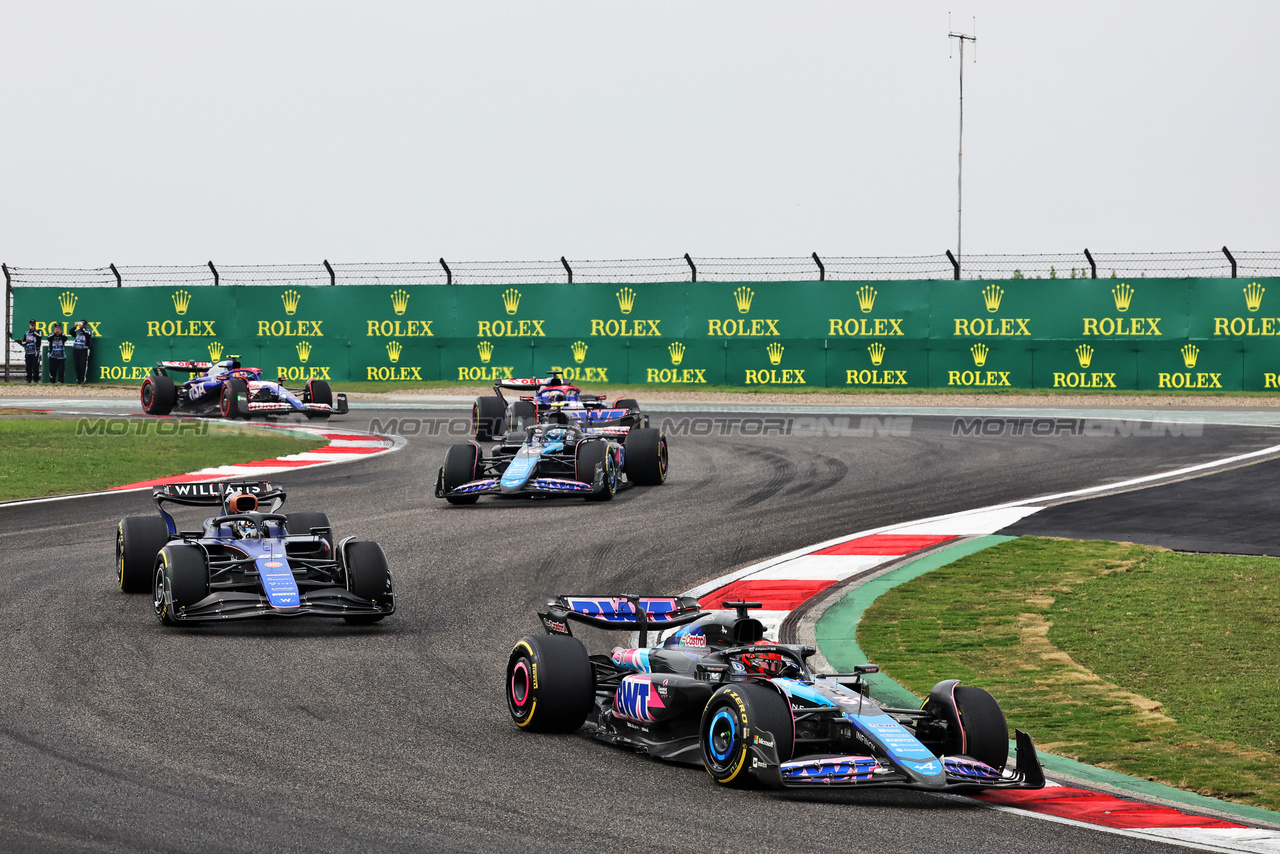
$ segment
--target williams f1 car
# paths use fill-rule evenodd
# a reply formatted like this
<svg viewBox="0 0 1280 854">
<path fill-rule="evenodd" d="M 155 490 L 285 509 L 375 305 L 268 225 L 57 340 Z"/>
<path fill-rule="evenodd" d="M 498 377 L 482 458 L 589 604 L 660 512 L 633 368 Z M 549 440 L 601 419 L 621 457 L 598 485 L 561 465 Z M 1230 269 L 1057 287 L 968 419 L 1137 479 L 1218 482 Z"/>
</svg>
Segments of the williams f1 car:
<svg viewBox="0 0 1280 854">
<path fill-rule="evenodd" d="M 435 494 L 454 504 L 474 504 L 481 495 L 520 496 L 576 495 L 595 501 L 611 499 L 624 484 L 657 485 L 665 481 L 667 469 L 667 448 L 665 436 L 655 427 L 586 427 L 572 421 L 562 408 L 546 413 L 547 420 L 504 435 L 486 458 L 480 445 L 475 440 L 452 445 L 447 452 L 444 464 L 438 472 Z"/>
<path fill-rule="evenodd" d="M 523 379 L 499 379 L 494 382 L 495 396 L 478 398 L 473 405 L 472 422 L 475 440 L 485 442 L 537 422 L 551 409 L 562 409 L 574 423 L 584 427 L 610 427 L 620 436 L 633 427 L 648 427 L 649 417 L 640 411 L 639 402 L 630 398 L 619 398 L 610 405 L 604 395 L 584 394 L 576 387 L 565 382 L 560 374 L 553 371 L 547 377 Z M 517 401 L 508 402 L 502 393 L 503 389 L 525 392 Z"/>
<path fill-rule="evenodd" d="M 305 615 L 340 617 L 351 623 L 375 623 L 396 610 L 391 574 L 383 551 L 377 543 L 346 538 L 336 545 L 327 514 L 314 512 L 283 514 L 278 512 L 287 495 L 279 486 L 265 482 L 201 482 L 168 484 L 152 489 L 160 517 L 127 517 L 119 523 L 116 539 L 116 558 L 119 587 L 126 593 L 152 592 L 155 615 L 166 625 L 257 617 L 293 617 Z M 203 521 L 197 530 L 180 531 L 167 504 L 216 508 L 216 515 Z"/>
<path fill-rule="evenodd" d="M 674 762 L 703 766 L 717 783 L 738 787 L 755 780 L 776 788 L 893 786 L 936 791 L 1043 787 L 1044 777 L 1030 736 L 1016 732 L 1016 767 L 1009 766 L 1007 724 L 998 703 L 985 691 L 950 680 L 938 682 L 920 709 L 884 707 L 870 697 L 864 675 L 879 670 L 872 664 L 860 665 L 850 674 L 815 674 L 806 661 L 816 650 L 810 646 L 776 644 L 763 639 L 763 625 L 748 614 L 758 603 L 724 602 L 736 615 L 703 611 L 695 598 L 558 596 L 539 614 L 546 634 L 521 638 L 511 651 L 505 676 L 508 711 L 518 727 L 535 732 L 574 732 L 581 728 L 600 740 Z M 614 649 L 611 655 L 590 655 L 569 627 L 572 622 L 603 629 L 638 633 L 638 647 Z M 648 646 L 648 631 L 675 629 L 659 646 Z"/>
<path fill-rule="evenodd" d="M 349 411 L 345 394 L 334 395 L 326 380 L 309 379 L 302 390 L 290 390 L 281 383 L 263 380 L 261 368 L 245 367 L 234 357 L 216 363 L 199 361 L 160 361 L 142 384 L 140 392 L 142 407 L 147 414 L 166 415 L 172 412 L 200 416 L 221 416 L 229 419 L 301 413 L 308 418 L 327 418 L 332 414 L 344 414 Z M 190 374 L 179 386 L 169 372 Z"/>
</svg>

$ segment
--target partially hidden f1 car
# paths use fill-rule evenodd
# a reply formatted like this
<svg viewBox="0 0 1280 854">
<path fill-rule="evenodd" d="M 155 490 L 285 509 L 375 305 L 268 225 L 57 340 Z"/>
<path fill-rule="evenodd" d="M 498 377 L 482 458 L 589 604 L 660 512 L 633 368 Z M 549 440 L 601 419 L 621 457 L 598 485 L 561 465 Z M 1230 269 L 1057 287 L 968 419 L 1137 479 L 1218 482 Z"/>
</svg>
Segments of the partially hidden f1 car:
<svg viewBox="0 0 1280 854">
<path fill-rule="evenodd" d="M 540 420 L 550 409 L 561 409 L 573 423 L 583 427 L 609 428 L 619 437 L 633 427 L 648 427 L 648 416 L 642 413 L 638 402 L 631 398 L 619 398 L 609 405 L 606 396 L 582 393 L 580 389 L 564 381 L 559 373 L 552 371 L 546 377 L 498 379 L 494 384 L 495 396 L 476 398 L 472 412 L 473 431 L 478 442 L 485 442 L 525 427 Z M 508 402 L 502 393 L 503 389 L 525 392 L 516 401 Z"/>
<path fill-rule="evenodd" d="M 143 382 L 140 391 L 142 408 L 147 414 L 166 415 L 172 412 L 200 416 L 220 415 L 229 419 L 301 413 L 308 418 L 327 418 L 332 414 L 344 414 L 349 411 L 345 394 L 334 394 L 326 380 L 310 379 L 302 390 L 289 390 L 282 383 L 262 379 L 262 369 L 242 366 L 238 359 L 230 358 L 215 363 L 202 361 L 160 361 Z M 189 374 L 189 378 L 177 384 L 168 372 Z"/>
<path fill-rule="evenodd" d="M 703 611 L 694 597 L 670 598 L 557 596 L 540 615 L 546 634 L 521 638 L 511 651 L 506 672 L 506 698 L 511 719 L 525 731 L 573 732 L 581 728 L 598 739 L 670 761 L 703 766 L 718 784 L 741 786 L 755 780 L 776 788 L 893 786 L 936 791 L 1043 787 L 1044 777 L 1031 737 L 1019 730 L 1016 735 L 1016 768 L 1008 764 L 1008 734 L 1002 709 L 987 691 L 948 680 L 937 683 L 920 709 L 885 707 L 870 697 L 865 674 L 877 672 L 875 665 L 860 665 L 850 674 L 815 674 L 806 663 L 814 647 L 771 643 L 763 638 L 763 625 L 748 614 L 758 603 L 724 602 L 736 615 Z M 572 636 L 571 621 L 602 629 L 638 632 L 639 647 L 614 649 L 611 655 L 589 655 L 580 640 Z M 647 646 L 648 631 L 675 629 L 660 646 Z"/>
<path fill-rule="evenodd" d="M 452 444 L 438 473 L 435 494 L 454 504 L 473 504 L 481 495 L 518 496 L 577 495 L 593 501 L 608 500 L 625 484 L 658 485 L 665 481 L 667 470 L 667 446 L 665 437 L 657 427 L 585 427 L 573 422 L 561 408 L 544 415 L 546 420 L 506 434 L 494 445 L 488 458 L 477 441 Z"/>
<path fill-rule="evenodd" d="M 125 517 L 119 524 L 116 537 L 116 560 L 119 587 L 126 593 L 152 592 L 155 615 L 166 625 L 257 617 L 291 617 L 309 615 L 340 617 L 351 623 L 375 623 L 396 610 L 392 579 L 384 552 L 377 543 L 348 537 L 335 546 L 332 528 L 325 512 L 278 513 L 287 495 L 278 485 L 266 482 L 201 482 L 165 484 L 151 491 L 160 517 Z M 168 505 L 213 506 L 218 514 L 203 521 L 198 530 L 180 531 Z"/>
</svg>

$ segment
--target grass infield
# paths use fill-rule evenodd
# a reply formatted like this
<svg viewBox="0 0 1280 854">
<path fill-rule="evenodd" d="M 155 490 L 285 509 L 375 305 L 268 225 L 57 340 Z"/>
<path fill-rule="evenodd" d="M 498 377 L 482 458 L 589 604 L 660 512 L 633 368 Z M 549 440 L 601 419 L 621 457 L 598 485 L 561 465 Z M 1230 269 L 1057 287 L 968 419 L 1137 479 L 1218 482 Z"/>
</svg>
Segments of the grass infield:
<svg viewBox="0 0 1280 854">
<path fill-rule="evenodd" d="M 0 500 L 14 500 L 95 491 L 134 482 L 189 472 L 208 467 L 264 459 L 311 450 L 324 445 L 325 441 L 280 433 L 193 421 L 104 418 L 59 419 L 37 418 L 0 418 Z"/>
<path fill-rule="evenodd" d="M 999 700 L 1011 724 L 1028 731 L 1045 751 L 1221 799 L 1280 810 L 1280 559 L 1252 557 L 1185 555 L 1139 545 L 1023 537 L 973 554 L 888 591 L 867 610 L 858 630 L 858 642 L 868 657 L 914 693 L 924 697 L 937 680 L 951 678 L 988 689 Z"/>
</svg>

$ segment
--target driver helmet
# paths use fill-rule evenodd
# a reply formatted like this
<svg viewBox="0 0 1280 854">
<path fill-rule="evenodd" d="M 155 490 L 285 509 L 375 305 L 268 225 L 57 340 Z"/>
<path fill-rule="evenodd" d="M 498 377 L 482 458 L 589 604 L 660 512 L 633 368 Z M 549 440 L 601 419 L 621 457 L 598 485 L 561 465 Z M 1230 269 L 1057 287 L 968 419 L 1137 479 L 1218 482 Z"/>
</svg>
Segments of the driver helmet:
<svg viewBox="0 0 1280 854">
<path fill-rule="evenodd" d="M 775 646 L 774 641 L 760 640 L 754 643 L 753 647 L 759 647 L 761 651 L 748 653 L 742 656 L 742 661 L 747 673 L 759 675 L 771 678 L 785 675 L 788 669 L 794 670 L 794 663 L 777 651 L 769 651 L 769 647 Z"/>
<path fill-rule="evenodd" d="M 552 407 L 564 407 L 567 403 L 567 396 L 564 390 L 559 388 L 552 388 L 545 391 L 542 396 L 545 404 Z"/>
</svg>

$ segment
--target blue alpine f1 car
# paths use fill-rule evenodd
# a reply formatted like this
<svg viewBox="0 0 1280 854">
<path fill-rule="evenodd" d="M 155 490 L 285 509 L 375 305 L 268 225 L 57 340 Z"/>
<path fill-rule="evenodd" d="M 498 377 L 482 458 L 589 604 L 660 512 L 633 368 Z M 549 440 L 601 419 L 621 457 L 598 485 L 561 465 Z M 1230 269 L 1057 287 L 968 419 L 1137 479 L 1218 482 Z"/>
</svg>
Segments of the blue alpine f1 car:
<svg viewBox="0 0 1280 854">
<path fill-rule="evenodd" d="M 816 651 L 812 646 L 776 644 L 763 638 L 764 626 L 748 614 L 759 603 L 723 602 L 735 614 L 705 612 L 695 598 L 557 596 L 540 615 L 545 634 L 522 637 L 510 652 L 506 674 L 506 700 L 513 722 L 529 732 L 574 732 L 582 728 L 595 738 L 670 761 L 703 766 L 717 783 L 736 786 L 757 780 L 775 788 L 893 786 L 935 791 L 1043 787 L 1045 779 L 1030 735 L 1016 732 L 1016 766 L 1008 764 L 1008 730 L 1001 708 L 988 692 L 949 679 L 936 684 L 921 709 L 889 708 L 871 699 L 864 675 L 878 671 L 874 664 L 859 665 L 849 674 L 814 674 L 807 661 Z M 614 649 L 611 655 L 590 655 L 571 631 L 571 623 L 638 634 L 638 647 Z M 674 629 L 659 646 L 648 646 L 649 631 Z"/>
<path fill-rule="evenodd" d="M 166 625 L 257 617 L 293 617 L 307 615 L 341 617 L 352 623 L 374 623 L 395 611 L 395 597 L 387 559 L 378 543 L 345 538 L 335 546 L 328 515 L 316 512 L 283 514 L 278 512 L 287 495 L 279 486 L 266 482 L 198 482 L 169 484 L 153 488 L 152 497 L 159 510 L 159 517 L 127 517 L 119 523 L 116 538 L 116 558 L 119 587 L 126 593 L 152 592 L 155 615 Z M 196 530 L 180 531 L 168 504 L 217 508 L 216 516 L 204 519 Z"/>
<path fill-rule="evenodd" d="M 618 398 L 611 405 L 604 395 L 587 394 L 565 381 L 559 373 L 553 371 L 545 377 L 500 379 L 494 382 L 495 396 L 476 398 L 472 413 L 473 432 L 477 441 L 485 442 L 535 423 L 553 409 L 560 409 L 576 424 L 583 427 L 612 428 L 614 435 L 624 435 L 631 427 L 649 427 L 649 417 L 640 411 L 639 403 L 633 398 Z M 525 392 L 516 401 L 508 402 L 502 393 L 503 389 Z"/>
<path fill-rule="evenodd" d="M 147 414 L 166 415 L 172 412 L 200 416 L 221 416 L 230 419 L 298 413 L 310 418 L 327 418 L 332 414 L 344 414 L 349 411 L 345 394 L 334 395 L 327 381 L 316 379 L 308 380 L 304 388 L 296 391 L 286 388 L 283 383 L 263 380 L 261 368 L 243 366 L 235 357 L 214 363 L 201 361 L 160 361 L 143 382 L 140 391 L 142 407 Z M 170 371 L 191 375 L 179 385 L 169 376 Z"/>
<path fill-rule="evenodd" d="M 573 421 L 565 409 L 554 409 L 544 415 L 545 420 L 503 435 L 486 458 L 480 443 L 471 441 L 451 445 L 437 477 L 435 494 L 453 504 L 474 504 L 482 494 L 506 497 L 569 495 L 596 501 L 610 500 L 625 484 L 656 485 L 663 483 L 667 472 L 667 448 L 665 436 L 657 428 L 617 426 L 589 427 Z"/>
</svg>

